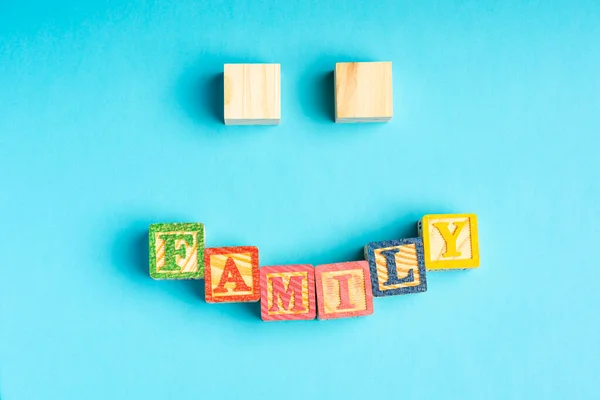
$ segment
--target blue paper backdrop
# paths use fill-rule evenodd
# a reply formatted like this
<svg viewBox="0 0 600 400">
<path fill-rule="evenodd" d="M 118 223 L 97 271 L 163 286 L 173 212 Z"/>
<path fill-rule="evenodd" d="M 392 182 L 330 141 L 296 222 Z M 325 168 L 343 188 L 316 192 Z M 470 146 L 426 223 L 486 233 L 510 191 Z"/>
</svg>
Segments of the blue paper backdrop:
<svg viewBox="0 0 600 400">
<path fill-rule="evenodd" d="M 2 0 L 0 7 L 0 393 L 2 400 L 279 398 L 292 399 L 417 398 L 496 399 L 519 398 L 598 398 L 599 317 L 598 264 L 600 105 L 600 4 L 596 1 L 344 1 L 240 0 L 236 1 Z M 200 221 L 207 225 L 207 246 L 246 244 L 259 246 L 262 264 L 301 263 L 316 264 L 359 259 L 365 242 L 416 236 L 416 220 L 430 212 L 475 212 L 479 215 L 482 265 L 475 271 L 430 274 L 428 293 L 375 300 L 375 313 L 372 317 L 324 322 L 262 323 L 257 304 L 209 305 L 203 301 L 202 282 L 154 282 L 147 276 L 147 227 L 151 222 Z M 279 62 L 282 67 L 282 123 L 276 127 L 227 127 L 222 124 L 222 65 L 226 62 Z M 394 117 L 389 124 L 337 125 L 332 122 L 334 62 L 392 60 L 394 77 Z"/>
</svg>

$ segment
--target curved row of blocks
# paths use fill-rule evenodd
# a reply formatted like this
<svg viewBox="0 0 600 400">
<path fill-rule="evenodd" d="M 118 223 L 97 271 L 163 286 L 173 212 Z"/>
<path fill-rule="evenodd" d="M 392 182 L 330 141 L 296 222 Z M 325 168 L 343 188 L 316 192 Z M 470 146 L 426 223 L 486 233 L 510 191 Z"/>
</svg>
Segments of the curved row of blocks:
<svg viewBox="0 0 600 400">
<path fill-rule="evenodd" d="M 418 223 L 419 237 L 368 243 L 364 248 L 365 260 L 322 265 L 283 265 L 259 267 L 259 249 L 254 246 L 243 246 L 212 248 L 204 248 L 204 225 L 200 223 L 168 223 L 151 225 L 149 231 L 150 255 L 150 276 L 155 279 L 205 279 L 206 301 L 212 303 L 261 301 L 261 314 L 264 321 L 290 320 L 327 319 L 369 315 L 373 313 L 373 297 L 377 297 L 425 292 L 427 288 L 427 271 L 475 268 L 479 266 L 477 219 L 474 214 L 437 214 L 424 216 Z"/>
<path fill-rule="evenodd" d="M 392 118 L 393 112 L 392 85 L 392 62 L 345 62 L 336 63 L 334 73 L 335 85 L 335 121 L 339 123 L 350 122 L 387 122 Z M 268 125 L 279 124 L 281 118 L 280 91 L 280 64 L 224 64 L 224 120 L 226 125 Z"/>
</svg>

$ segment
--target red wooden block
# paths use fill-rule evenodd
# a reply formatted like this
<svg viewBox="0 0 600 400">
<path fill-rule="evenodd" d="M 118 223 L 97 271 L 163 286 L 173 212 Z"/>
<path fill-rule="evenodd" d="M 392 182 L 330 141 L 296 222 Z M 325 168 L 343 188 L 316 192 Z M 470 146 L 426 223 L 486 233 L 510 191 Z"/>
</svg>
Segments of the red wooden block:
<svg viewBox="0 0 600 400">
<path fill-rule="evenodd" d="M 354 261 L 316 266 L 315 271 L 318 311 L 318 320 L 352 317 L 369 315 L 373 313 L 373 298 L 368 261 Z"/>
<path fill-rule="evenodd" d="M 211 303 L 230 302 L 254 302 L 260 300 L 259 267 L 258 248 L 253 246 L 240 246 L 236 247 L 209 248 L 205 249 L 205 287 L 206 301 Z"/>
<path fill-rule="evenodd" d="M 260 268 L 261 304 L 261 316 L 264 321 L 299 320 L 310 320 L 315 318 L 316 314 L 315 281 L 315 271 L 312 265 L 284 265 L 282 266 L 270 266 Z"/>
</svg>

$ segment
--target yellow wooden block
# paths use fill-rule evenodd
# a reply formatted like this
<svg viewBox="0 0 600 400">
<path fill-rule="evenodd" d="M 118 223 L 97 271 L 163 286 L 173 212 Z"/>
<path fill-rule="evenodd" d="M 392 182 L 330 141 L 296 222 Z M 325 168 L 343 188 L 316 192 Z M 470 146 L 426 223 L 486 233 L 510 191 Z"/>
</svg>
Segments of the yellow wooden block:
<svg viewBox="0 0 600 400">
<path fill-rule="evenodd" d="M 335 104 L 336 122 L 340 123 L 349 122 L 387 122 L 392 118 L 393 110 L 392 87 L 392 62 L 349 62 L 347 63 L 336 63 L 335 72 Z"/>
<path fill-rule="evenodd" d="M 280 120 L 280 64 L 224 64 L 224 120 L 226 125 L 268 125 L 279 124 Z"/>
<path fill-rule="evenodd" d="M 424 216 L 418 224 L 419 235 L 423 240 L 426 270 L 443 270 L 477 268 L 480 264 L 477 219 L 476 214 L 436 214 Z"/>
</svg>

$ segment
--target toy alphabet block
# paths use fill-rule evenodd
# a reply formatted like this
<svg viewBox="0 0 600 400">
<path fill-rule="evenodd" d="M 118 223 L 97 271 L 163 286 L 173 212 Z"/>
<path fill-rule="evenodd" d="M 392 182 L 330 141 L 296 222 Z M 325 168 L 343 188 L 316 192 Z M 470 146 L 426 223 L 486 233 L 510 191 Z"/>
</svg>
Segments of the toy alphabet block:
<svg viewBox="0 0 600 400">
<path fill-rule="evenodd" d="M 393 112 L 392 85 L 392 62 L 345 62 L 343 63 L 336 63 L 334 76 L 335 82 L 335 119 L 336 123 L 353 122 L 387 122 L 392 118 Z"/>
<path fill-rule="evenodd" d="M 204 277 L 204 225 L 200 223 L 159 223 L 150 225 L 149 230 L 149 252 L 150 276 L 154 279 L 200 279 Z"/>
<path fill-rule="evenodd" d="M 477 218 L 475 214 L 437 214 L 424 216 L 418 224 L 419 235 L 423 240 L 426 270 L 446 270 L 475 268 L 479 266 L 480 262 L 479 252 Z"/>
<path fill-rule="evenodd" d="M 354 261 L 316 266 L 315 271 L 318 311 L 318 319 L 322 320 L 371 315 L 373 311 L 373 300 L 369 267 L 367 261 Z"/>
<path fill-rule="evenodd" d="M 311 320 L 315 318 L 316 314 L 315 275 L 314 267 L 310 265 L 285 265 L 283 266 L 272 266 L 260 268 L 261 302 L 261 316 L 264 321 L 301 320 Z"/>
<path fill-rule="evenodd" d="M 364 247 L 365 257 L 368 261 L 371 275 L 373 295 L 377 297 L 423 292 L 427 291 L 426 270 L 424 260 L 423 244 L 421 238 L 410 238 L 412 239 L 393 240 L 370 243 Z"/>
<path fill-rule="evenodd" d="M 211 303 L 234 302 L 254 302 L 260 299 L 258 248 L 253 246 L 239 246 L 237 247 L 207 248 L 205 252 L 205 291 L 206 301 Z"/>
<path fill-rule="evenodd" d="M 224 64 L 224 120 L 226 125 L 266 125 L 279 124 L 280 120 L 280 64 Z"/>
</svg>

